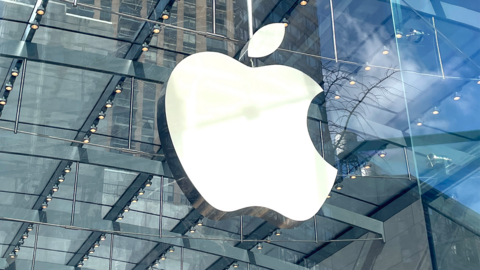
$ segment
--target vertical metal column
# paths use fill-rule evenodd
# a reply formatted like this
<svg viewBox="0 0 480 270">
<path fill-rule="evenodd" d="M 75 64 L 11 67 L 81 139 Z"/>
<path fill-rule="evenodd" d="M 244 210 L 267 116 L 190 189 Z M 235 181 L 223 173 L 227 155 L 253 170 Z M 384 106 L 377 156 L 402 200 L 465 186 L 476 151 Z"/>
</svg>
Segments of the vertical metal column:
<svg viewBox="0 0 480 270">
<path fill-rule="evenodd" d="M 321 120 L 319 121 L 320 131 L 321 146 L 322 148 L 322 156 L 325 160 L 324 142 L 323 135 L 323 128 Z"/>
<path fill-rule="evenodd" d="M 243 215 L 241 215 L 240 218 L 240 242 L 243 243 Z"/>
<path fill-rule="evenodd" d="M 160 202 L 159 219 L 159 236 L 161 239 L 162 235 L 162 228 L 163 218 L 162 220 L 163 212 L 163 202 L 164 184 L 164 176 L 161 176 L 160 179 Z"/>
<path fill-rule="evenodd" d="M 184 253 L 184 247 L 181 247 L 181 259 L 180 270 L 183 270 Z"/>
<path fill-rule="evenodd" d="M 318 236 L 317 221 L 316 216 L 315 214 L 313 218 L 314 222 L 314 227 L 315 239 L 315 243 L 318 243 Z"/>
<path fill-rule="evenodd" d="M 112 268 L 113 252 L 113 250 L 114 236 L 115 235 L 111 234 L 110 252 L 109 257 L 109 270 L 110 270 L 114 269 Z"/>
<path fill-rule="evenodd" d="M 407 149 L 408 148 L 404 147 L 405 158 L 407 171 L 409 180 L 411 181 L 412 180 L 411 178 L 411 174 L 409 165 L 408 154 Z"/>
<path fill-rule="evenodd" d="M 75 207 L 76 203 L 76 198 L 78 181 L 79 167 L 79 162 L 76 162 L 76 168 L 74 184 L 73 193 L 72 206 L 71 221 L 70 226 L 73 226 L 74 224 Z"/>
<path fill-rule="evenodd" d="M 41 225 L 37 224 L 36 227 L 35 237 L 33 253 L 32 262 L 32 270 L 36 269 L 35 268 L 36 255 L 38 239 L 39 227 Z"/>
<path fill-rule="evenodd" d="M 131 149 L 132 138 L 133 128 L 133 116 L 134 98 L 134 79 L 132 76 L 131 81 L 131 86 L 130 105 L 129 124 L 128 143 L 128 149 Z"/>
<path fill-rule="evenodd" d="M 216 31 L 216 0 L 212 0 L 212 26 L 213 32 L 215 35 Z"/>
<path fill-rule="evenodd" d="M 334 1 L 330 0 L 331 13 L 332 23 L 332 29 L 333 41 L 334 49 L 335 61 L 338 62 L 337 49 L 336 40 L 335 23 L 334 17 L 333 2 Z"/>
<path fill-rule="evenodd" d="M 432 17 L 432 22 L 434 29 L 436 45 L 438 53 L 439 61 L 442 74 L 442 78 L 445 79 L 444 69 L 443 66 L 441 54 L 438 41 L 438 36 L 436 27 L 435 23 L 435 19 L 436 18 Z"/>
<path fill-rule="evenodd" d="M 253 7 L 252 0 L 247 0 L 247 8 L 248 22 L 248 26 L 249 38 L 252 38 L 253 34 Z"/>
<path fill-rule="evenodd" d="M 16 115 L 15 119 L 14 130 L 14 134 L 17 134 L 18 130 L 19 121 L 21 105 L 23 96 L 23 94 L 25 79 L 26 70 L 27 60 L 25 60 L 27 59 L 23 60 L 22 72 L 20 86 L 19 94 L 18 98 Z"/>
</svg>

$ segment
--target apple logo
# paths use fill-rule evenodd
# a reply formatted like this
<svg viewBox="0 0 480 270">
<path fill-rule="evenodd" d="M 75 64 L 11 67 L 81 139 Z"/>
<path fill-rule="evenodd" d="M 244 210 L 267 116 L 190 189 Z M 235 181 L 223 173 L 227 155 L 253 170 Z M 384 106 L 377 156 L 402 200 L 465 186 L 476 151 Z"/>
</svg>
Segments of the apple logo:
<svg viewBox="0 0 480 270">
<path fill-rule="evenodd" d="M 157 118 L 160 138 L 168 164 L 179 186 L 192 204 L 204 217 L 215 220 L 225 219 L 240 215 L 258 216 L 280 228 L 292 228 L 313 217 L 324 203 L 335 181 L 337 170 L 325 161 L 316 150 L 307 130 L 307 114 L 310 103 L 323 90 L 312 78 L 298 70 L 287 66 L 275 65 L 259 67 L 249 67 L 226 55 L 214 52 L 200 52 L 187 57 L 177 65 L 163 88 L 158 104 Z M 272 53 L 281 45 L 285 32 L 284 24 L 269 24 L 257 31 L 248 44 L 248 57 L 262 57 Z"/>
</svg>

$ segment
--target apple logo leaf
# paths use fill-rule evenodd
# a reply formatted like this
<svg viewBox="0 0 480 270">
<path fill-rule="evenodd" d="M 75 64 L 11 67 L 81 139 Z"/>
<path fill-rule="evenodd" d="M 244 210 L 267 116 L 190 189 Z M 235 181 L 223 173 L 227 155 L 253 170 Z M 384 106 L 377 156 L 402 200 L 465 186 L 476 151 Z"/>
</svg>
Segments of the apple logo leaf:
<svg viewBox="0 0 480 270">
<path fill-rule="evenodd" d="M 249 42 L 248 47 L 248 56 L 251 58 L 258 58 L 266 56 L 274 52 L 281 44 L 283 40 L 285 33 L 285 27 L 283 23 L 273 23 L 265 26 L 258 30 L 253 36 Z"/>
</svg>

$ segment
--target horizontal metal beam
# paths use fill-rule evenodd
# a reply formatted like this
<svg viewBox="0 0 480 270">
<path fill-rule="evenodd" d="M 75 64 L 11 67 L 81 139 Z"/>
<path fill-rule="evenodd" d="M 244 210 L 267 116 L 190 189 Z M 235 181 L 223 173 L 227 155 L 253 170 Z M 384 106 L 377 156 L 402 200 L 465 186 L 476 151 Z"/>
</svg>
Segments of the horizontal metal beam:
<svg viewBox="0 0 480 270">
<path fill-rule="evenodd" d="M 137 79 L 157 83 L 164 83 L 170 75 L 172 69 L 148 63 L 142 63 L 130 60 L 101 55 L 82 51 L 72 50 L 57 46 L 51 46 L 27 42 L 4 39 L 0 41 L 0 56 L 9 58 L 20 59 L 26 59 L 32 61 L 67 67 L 76 68 L 102 73 L 117 75 L 125 77 L 133 77 Z"/>
<path fill-rule="evenodd" d="M 183 218 L 178 223 L 171 231 L 171 232 L 176 233 L 183 235 L 187 233 L 191 227 L 191 226 L 195 225 L 198 220 L 201 216 L 201 215 L 197 210 L 193 209 Z"/>
</svg>

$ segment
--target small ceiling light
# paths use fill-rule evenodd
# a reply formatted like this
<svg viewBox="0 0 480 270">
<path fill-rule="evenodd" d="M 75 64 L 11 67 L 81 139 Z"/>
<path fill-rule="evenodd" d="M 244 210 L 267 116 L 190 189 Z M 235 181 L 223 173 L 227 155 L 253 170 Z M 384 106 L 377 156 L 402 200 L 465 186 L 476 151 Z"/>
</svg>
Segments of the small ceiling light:
<svg viewBox="0 0 480 270">
<path fill-rule="evenodd" d="M 9 255 L 9 256 L 11 259 L 15 259 L 16 257 L 16 252 L 11 252 Z"/>
<path fill-rule="evenodd" d="M 37 14 L 42 16 L 43 15 L 45 14 L 45 8 L 43 6 L 39 6 L 36 12 Z"/>
<path fill-rule="evenodd" d="M 381 150 L 378 154 L 379 157 L 384 158 L 386 156 L 386 152 L 382 150 L 382 152 Z"/>
<path fill-rule="evenodd" d="M 331 198 L 331 193 L 330 193 L 327 195 L 327 199 L 330 198 Z"/>
<path fill-rule="evenodd" d="M 150 179 L 148 179 L 145 184 L 146 187 L 150 187 L 152 184 L 152 180 Z"/>
<path fill-rule="evenodd" d="M 453 98 L 455 101 L 460 100 L 461 97 L 460 93 L 456 92 L 455 93 Z"/>
<path fill-rule="evenodd" d="M 95 133 L 97 131 L 97 127 L 94 123 L 92 126 L 91 124 L 90 131 L 90 132 Z"/>
<path fill-rule="evenodd" d="M 350 83 L 349 81 L 350 85 L 355 85 L 356 81 L 355 83 L 355 80 L 353 76 L 351 77 L 350 78 Z"/>
<path fill-rule="evenodd" d="M 153 264 L 154 266 L 158 266 L 160 264 L 160 260 L 158 259 L 156 260 L 155 260 Z"/>
<path fill-rule="evenodd" d="M 131 201 L 133 203 L 137 203 L 138 202 L 138 198 L 135 194 L 135 197 L 134 195 Z"/>
<path fill-rule="evenodd" d="M 387 55 L 389 52 L 388 48 L 385 46 L 383 48 L 383 52 L 381 52 L 385 55 Z"/>
<path fill-rule="evenodd" d="M 423 124 L 423 122 L 421 118 L 417 118 L 416 121 L 416 125 L 418 126 L 422 126 Z"/>
<path fill-rule="evenodd" d="M 110 99 L 106 101 L 105 107 L 107 108 L 111 108 L 113 105 L 113 103 Z"/>
<path fill-rule="evenodd" d="M 11 75 L 15 77 L 17 77 L 19 74 L 19 72 L 17 68 L 15 66 L 11 71 Z"/>
<path fill-rule="evenodd" d="M 480 80 L 479 81 L 478 79 L 477 84 L 480 85 Z"/>
<path fill-rule="evenodd" d="M 232 265 L 233 268 L 238 268 L 239 266 L 240 265 L 236 262 L 235 261 Z"/>
<path fill-rule="evenodd" d="M 18 245 L 23 245 L 24 244 L 24 240 L 25 239 L 21 238 L 18 243 L 20 244 Z"/>
<path fill-rule="evenodd" d="M 436 115 L 439 114 L 440 111 L 438 107 L 437 106 L 434 106 L 433 110 L 432 108 L 432 114 Z"/>
<path fill-rule="evenodd" d="M 170 12 L 166 10 L 163 10 L 161 17 L 163 20 L 168 20 L 170 17 Z"/>
<path fill-rule="evenodd" d="M 300 3 L 301 6 L 304 6 L 308 4 L 308 0 L 301 0 Z"/>
<path fill-rule="evenodd" d="M 147 52 L 149 49 L 149 45 L 147 43 L 143 43 L 142 45 L 142 49 L 140 49 L 144 52 Z"/>
<path fill-rule="evenodd" d="M 5 86 L 6 91 L 9 91 L 13 90 L 13 86 L 12 83 L 8 82 L 7 82 Z"/>
<path fill-rule="evenodd" d="M 48 202 L 52 201 L 53 198 L 51 194 L 48 194 L 46 198 L 47 203 Z"/>
<path fill-rule="evenodd" d="M 338 100 L 338 99 L 342 98 L 341 97 L 339 93 L 339 91 L 335 91 L 335 94 L 334 99 Z"/>
<path fill-rule="evenodd" d="M 333 187 L 337 190 L 341 190 L 343 187 L 343 185 L 341 184 L 337 184 Z"/>
<path fill-rule="evenodd" d="M 350 174 L 350 179 L 355 179 L 358 177 L 356 175 L 352 174 L 351 176 Z"/>
<path fill-rule="evenodd" d="M 18 252 L 20 250 L 20 246 L 19 245 L 15 246 L 14 251 L 14 252 Z"/>
<path fill-rule="evenodd" d="M 85 143 L 89 143 L 90 141 L 90 136 L 89 135 L 85 135 L 83 139 L 84 144 Z"/>
<path fill-rule="evenodd" d="M 1 99 L 0 97 L 0 105 L 6 105 L 7 101 L 3 96 Z"/>
<path fill-rule="evenodd" d="M 175 250 L 173 246 L 171 246 L 168 251 L 171 253 L 173 253 Z"/>
<path fill-rule="evenodd" d="M 48 207 L 48 202 L 44 201 L 46 202 L 43 202 L 41 208 L 43 209 L 47 209 Z"/>
<path fill-rule="evenodd" d="M 283 23 L 285 27 L 288 27 L 289 23 L 289 20 L 285 18 L 283 18 L 281 22 L 282 23 Z"/>
<path fill-rule="evenodd" d="M 70 173 L 71 171 L 71 167 L 69 164 L 65 167 L 64 172 L 66 173 Z"/>
<path fill-rule="evenodd" d="M 30 24 L 31 29 L 36 30 L 39 28 L 39 25 L 37 21 L 35 19 L 31 24 L 31 26 Z"/>
<path fill-rule="evenodd" d="M 23 239 L 27 239 L 28 237 L 28 232 L 24 232 L 22 236 Z"/>
<path fill-rule="evenodd" d="M 95 251 L 95 249 L 93 247 L 89 249 L 89 254 L 93 254 Z"/>
<path fill-rule="evenodd" d="M 158 259 L 162 260 L 166 260 L 166 258 L 165 254 L 161 254 L 160 258 Z"/>
<path fill-rule="evenodd" d="M 64 183 L 65 179 L 64 175 L 60 175 L 58 178 L 58 182 L 62 183 L 63 181 Z"/>
<path fill-rule="evenodd" d="M 370 169 L 371 168 L 371 164 L 368 163 L 364 165 L 365 170 L 366 169 Z"/>
<path fill-rule="evenodd" d="M 399 30 L 397 30 L 396 33 L 396 35 L 395 35 L 397 39 L 399 39 L 403 37 L 403 32 Z"/>
<path fill-rule="evenodd" d="M 258 250 L 262 250 L 263 248 L 263 247 L 262 243 L 258 243 L 256 247 Z"/>
<path fill-rule="evenodd" d="M 367 71 L 371 70 L 371 67 L 369 63 L 367 62 L 366 61 L 365 70 Z"/>
<path fill-rule="evenodd" d="M 122 92 L 122 90 L 123 90 L 121 85 L 117 85 L 115 88 L 115 93 L 118 94 Z"/>
<path fill-rule="evenodd" d="M 192 226 L 189 231 L 190 233 L 194 233 L 196 230 L 194 226 Z"/>
<path fill-rule="evenodd" d="M 101 120 L 103 120 L 104 119 L 106 115 L 105 116 L 105 112 L 101 111 L 99 114 L 98 118 Z"/>
<path fill-rule="evenodd" d="M 145 192 L 144 188 L 140 188 L 139 192 L 138 190 L 138 195 L 140 195 L 140 196 L 145 194 Z"/>
<path fill-rule="evenodd" d="M 271 236 L 267 236 L 265 239 L 267 243 L 270 243 L 271 241 Z"/>
<path fill-rule="evenodd" d="M 89 258 L 89 256 L 88 255 L 84 255 L 83 260 L 83 261 L 87 261 Z"/>
<path fill-rule="evenodd" d="M 197 222 L 198 227 L 199 226 L 203 226 L 203 218 L 199 218 Z"/>
<path fill-rule="evenodd" d="M 84 263 L 83 262 L 79 262 L 77 265 L 77 267 L 83 267 L 84 265 Z"/>
<path fill-rule="evenodd" d="M 274 233 L 276 236 L 280 236 L 281 235 L 281 231 L 278 229 L 277 230 L 276 229 Z"/>
<path fill-rule="evenodd" d="M 117 220 L 123 220 L 124 216 L 121 212 L 117 217 Z"/>
<path fill-rule="evenodd" d="M 155 24 L 152 31 L 153 31 L 154 34 L 158 34 L 161 30 L 161 29 L 160 25 L 156 24 Z"/>
<path fill-rule="evenodd" d="M 33 224 L 29 224 L 27 228 L 28 233 L 29 232 L 33 231 Z"/>
<path fill-rule="evenodd" d="M 128 205 L 126 206 L 125 207 L 123 210 L 125 213 L 130 211 L 130 209 Z"/>
<path fill-rule="evenodd" d="M 100 246 L 100 242 L 98 241 L 97 240 L 94 244 L 94 248 L 98 248 Z"/>
<path fill-rule="evenodd" d="M 106 235 L 104 234 L 103 233 L 100 237 L 100 241 L 105 241 L 106 239 Z"/>
<path fill-rule="evenodd" d="M 54 184 L 52 188 L 53 193 L 54 192 L 56 192 L 60 189 L 59 188 L 58 184 Z"/>
</svg>

